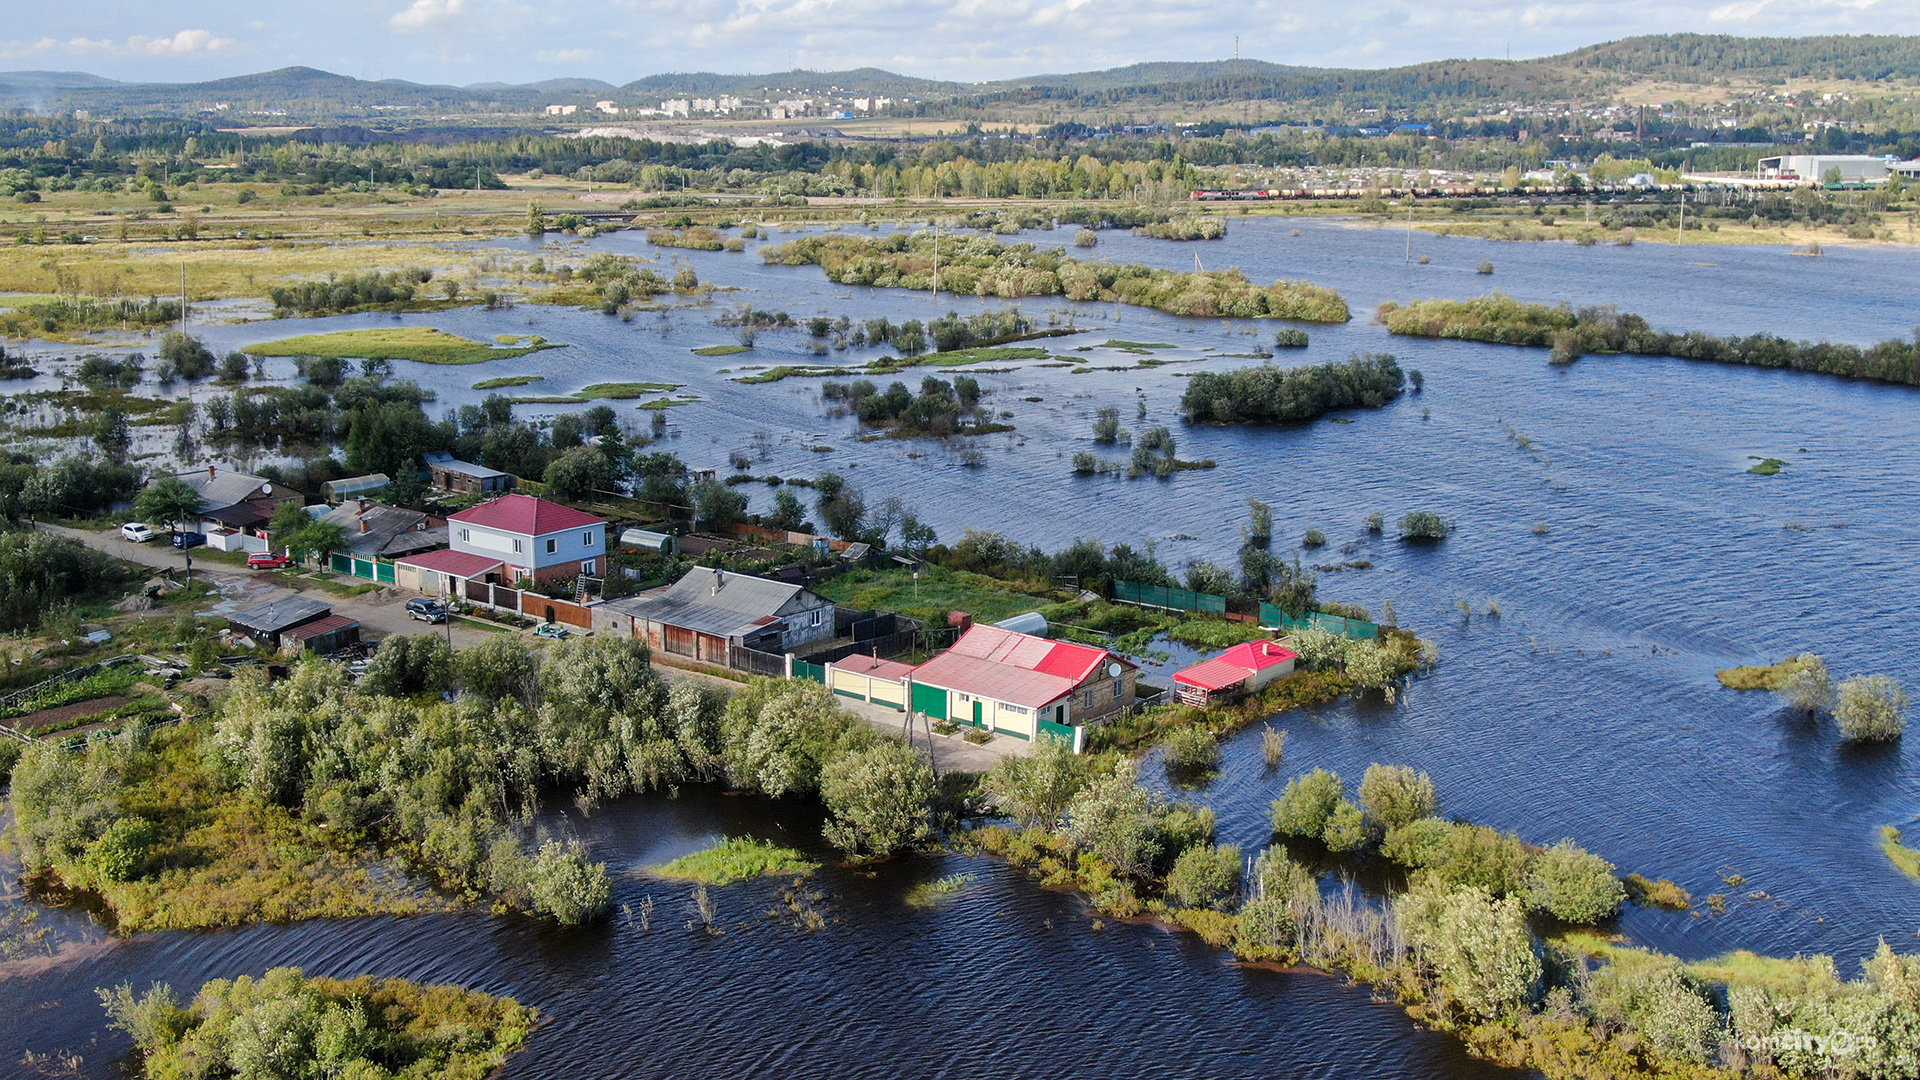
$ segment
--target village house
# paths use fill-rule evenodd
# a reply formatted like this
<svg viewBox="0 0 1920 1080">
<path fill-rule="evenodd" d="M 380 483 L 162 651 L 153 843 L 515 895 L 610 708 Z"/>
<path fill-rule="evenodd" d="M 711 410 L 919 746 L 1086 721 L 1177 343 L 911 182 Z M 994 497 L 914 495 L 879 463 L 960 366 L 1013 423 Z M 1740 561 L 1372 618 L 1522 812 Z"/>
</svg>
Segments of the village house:
<svg viewBox="0 0 1920 1080">
<path fill-rule="evenodd" d="M 347 555 L 365 559 L 390 559 L 437 549 L 448 545 L 448 533 L 446 519 L 421 512 L 381 504 L 362 498 L 348 501 L 317 515 L 318 520 L 340 525 L 347 533 Z"/>
<path fill-rule="evenodd" d="M 934 721 L 949 720 L 1021 739 L 1032 739 L 1043 733 L 1067 740 L 1077 753 L 1085 748 L 1086 728 L 1098 725 L 1130 708 L 1135 699 L 1138 666 L 1109 650 L 1035 636 L 995 626 L 974 625 L 949 650 L 915 668 L 911 676 L 910 708 Z"/>
<path fill-rule="evenodd" d="M 433 486 L 458 494 L 486 495 L 503 493 L 513 490 L 517 485 L 517 478 L 512 474 L 489 468 L 485 466 L 455 459 L 445 452 L 432 452 L 424 456 Z"/>
<path fill-rule="evenodd" d="M 506 582 L 529 581 L 538 585 L 572 581 L 581 576 L 596 576 L 604 565 L 607 544 L 606 521 L 596 516 L 561 504 L 523 494 L 509 494 L 448 516 L 449 548 L 457 553 L 493 560 L 501 564 Z"/>
<path fill-rule="evenodd" d="M 643 639 L 653 651 L 726 666 L 739 659 L 729 650 L 742 648 L 773 655 L 789 654 L 812 642 L 832 638 L 834 631 L 834 604 L 799 585 L 696 566 L 671 586 L 641 595 L 608 601 L 595 607 L 594 627 Z"/>
<path fill-rule="evenodd" d="M 1257 690 L 1294 672 L 1298 657 L 1294 651 L 1274 641 L 1260 640 L 1235 646 L 1219 655 L 1176 673 L 1173 677 L 1173 688 L 1179 703 L 1201 708 Z"/>
<path fill-rule="evenodd" d="M 277 485 L 263 477 L 210 467 L 176 475 L 199 497 L 197 530 L 207 536 L 209 546 L 219 550 L 265 551 L 269 543 L 266 526 L 274 511 L 283 503 L 301 504 L 304 500 L 298 491 L 284 485 Z"/>
<path fill-rule="evenodd" d="M 231 632 L 277 649 L 329 653 L 359 640 L 359 623 L 346 617 L 333 615 L 330 604 L 299 594 L 289 594 L 237 610 L 226 617 Z"/>
</svg>

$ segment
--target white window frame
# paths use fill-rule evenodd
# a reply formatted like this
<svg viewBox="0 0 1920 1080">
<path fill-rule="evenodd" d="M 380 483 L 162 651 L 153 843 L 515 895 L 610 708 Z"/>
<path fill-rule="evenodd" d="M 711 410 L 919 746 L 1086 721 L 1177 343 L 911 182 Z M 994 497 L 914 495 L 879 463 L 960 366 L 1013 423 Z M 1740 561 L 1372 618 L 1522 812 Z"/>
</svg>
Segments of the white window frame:
<svg viewBox="0 0 1920 1080">
<path fill-rule="evenodd" d="M 1094 706 L 1094 701 L 1095 689 L 1090 686 L 1085 689 L 1084 702 L 1084 707 L 1091 710 Z"/>
<path fill-rule="evenodd" d="M 597 570 L 597 560 L 592 559 L 582 560 L 581 567 L 581 573 L 585 575 L 591 576 L 595 574 Z"/>
<path fill-rule="evenodd" d="M 522 553 L 523 551 L 522 539 L 516 538 L 512 542 L 512 551 L 515 553 Z"/>
<path fill-rule="evenodd" d="M 550 555 L 557 553 L 558 545 L 558 537 L 549 537 L 546 541 L 546 546 L 545 553 Z"/>
<path fill-rule="evenodd" d="M 459 539 L 463 542 L 470 542 L 471 538 L 470 530 L 464 527 L 459 530 Z"/>
<path fill-rule="evenodd" d="M 1116 700 L 1123 697 L 1124 684 L 1124 680 L 1120 678 L 1116 678 L 1113 683 L 1113 696 Z"/>
<path fill-rule="evenodd" d="M 595 543 L 595 533 L 593 529 L 583 531 L 582 540 L 583 547 L 592 548 Z"/>
</svg>

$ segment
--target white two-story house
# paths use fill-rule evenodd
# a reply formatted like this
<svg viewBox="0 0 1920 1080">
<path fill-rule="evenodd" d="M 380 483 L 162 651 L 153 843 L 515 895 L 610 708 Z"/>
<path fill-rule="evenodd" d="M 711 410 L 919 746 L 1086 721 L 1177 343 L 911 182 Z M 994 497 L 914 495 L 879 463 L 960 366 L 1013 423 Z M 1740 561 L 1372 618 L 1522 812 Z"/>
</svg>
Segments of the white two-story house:
<svg viewBox="0 0 1920 1080">
<path fill-rule="evenodd" d="M 541 584 L 572 580 L 581 574 L 598 575 L 605 567 L 607 539 L 606 522 L 595 515 L 525 494 L 509 494 L 448 516 L 449 545 L 452 551 L 501 561 L 505 583 L 530 582 Z"/>
</svg>

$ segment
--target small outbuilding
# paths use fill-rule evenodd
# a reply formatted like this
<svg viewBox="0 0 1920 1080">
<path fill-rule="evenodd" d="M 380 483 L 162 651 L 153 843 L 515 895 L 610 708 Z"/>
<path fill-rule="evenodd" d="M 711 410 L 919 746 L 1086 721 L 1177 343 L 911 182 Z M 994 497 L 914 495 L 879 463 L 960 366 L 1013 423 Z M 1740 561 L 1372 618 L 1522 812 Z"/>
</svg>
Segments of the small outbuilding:
<svg viewBox="0 0 1920 1080">
<path fill-rule="evenodd" d="M 283 644 L 283 635 L 296 628 L 328 618 L 332 614 L 330 604 L 296 594 L 291 594 L 237 610 L 227 616 L 227 621 L 234 631 L 247 635 L 278 649 Z"/>
<path fill-rule="evenodd" d="M 360 623 L 343 616 L 329 614 L 323 618 L 288 629 L 281 634 L 281 650 L 288 653 L 311 652 L 326 656 L 360 641 Z"/>
<path fill-rule="evenodd" d="M 518 479 L 513 474 L 453 458 L 444 452 L 435 452 L 424 455 L 433 486 L 450 492 L 481 495 L 501 494 L 514 490 Z"/>
<path fill-rule="evenodd" d="M 345 478 L 326 482 L 321 485 L 322 498 L 328 503 L 336 504 L 353 497 L 367 496 L 389 486 L 391 481 L 386 473 L 374 473 L 361 476 Z"/>
<path fill-rule="evenodd" d="M 636 528 L 627 528 L 621 532 L 619 542 L 622 547 L 630 548 L 645 552 L 669 556 L 677 552 L 677 540 L 672 534 Z"/>
<path fill-rule="evenodd" d="M 1215 657 L 1176 673 L 1173 677 L 1176 698 L 1182 704 L 1203 708 L 1218 702 L 1232 699 L 1261 688 L 1292 673 L 1298 658 L 1296 653 L 1275 641 L 1261 640 L 1238 645 Z"/>
</svg>

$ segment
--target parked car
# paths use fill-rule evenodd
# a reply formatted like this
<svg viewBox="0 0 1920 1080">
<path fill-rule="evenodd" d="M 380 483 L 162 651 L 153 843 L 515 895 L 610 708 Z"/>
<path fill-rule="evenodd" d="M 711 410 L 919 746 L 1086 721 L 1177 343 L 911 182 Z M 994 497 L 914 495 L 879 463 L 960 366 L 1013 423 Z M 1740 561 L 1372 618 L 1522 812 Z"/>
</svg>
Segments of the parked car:
<svg viewBox="0 0 1920 1080">
<path fill-rule="evenodd" d="M 175 531 L 172 536 L 172 545 L 177 548 L 184 549 L 205 545 L 207 541 L 206 535 L 197 531 Z"/>
<path fill-rule="evenodd" d="M 270 551 L 251 552 L 247 558 L 247 565 L 249 569 L 281 569 L 293 565 L 290 557 L 283 553 L 277 553 Z"/>
<path fill-rule="evenodd" d="M 405 608 L 411 619 L 433 623 L 445 622 L 449 616 L 448 608 L 439 601 L 431 598 L 415 598 L 407 601 Z"/>
<path fill-rule="evenodd" d="M 558 623 L 550 622 L 542 624 L 534 630 L 537 637 L 553 639 L 563 639 L 569 636 L 570 632 L 567 627 Z"/>
<path fill-rule="evenodd" d="M 139 522 L 127 522 L 120 527 L 120 532 L 124 540 L 135 543 L 146 543 L 155 538 L 156 532 L 147 525 Z"/>
</svg>

